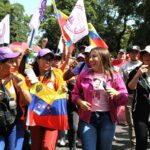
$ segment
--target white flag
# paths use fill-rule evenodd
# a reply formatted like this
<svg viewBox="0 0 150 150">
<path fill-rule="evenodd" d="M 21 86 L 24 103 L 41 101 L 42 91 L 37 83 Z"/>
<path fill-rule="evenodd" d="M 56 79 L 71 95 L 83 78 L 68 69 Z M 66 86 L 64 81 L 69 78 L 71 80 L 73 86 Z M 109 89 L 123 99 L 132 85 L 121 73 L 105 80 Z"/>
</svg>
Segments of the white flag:
<svg viewBox="0 0 150 150">
<path fill-rule="evenodd" d="M 5 43 L 9 44 L 10 42 L 10 16 L 11 15 L 7 14 L 0 23 L 0 44 L 4 44 Z"/>
<path fill-rule="evenodd" d="M 75 43 L 82 38 L 88 34 L 88 30 L 87 19 L 86 17 L 84 4 L 83 0 L 78 0 L 68 19 L 65 25 L 64 24 L 64 29 L 71 39 L 72 42 Z"/>
<path fill-rule="evenodd" d="M 61 35 L 58 45 L 58 50 L 60 50 L 56 53 L 63 53 L 63 47 L 64 49 L 63 44 L 62 37 Z"/>
<path fill-rule="evenodd" d="M 43 21 L 44 12 L 46 7 L 47 0 L 41 0 L 40 4 L 35 14 L 34 13 L 30 21 L 29 26 L 31 30 L 36 29 L 38 30 L 39 27 L 41 22 Z"/>
</svg>

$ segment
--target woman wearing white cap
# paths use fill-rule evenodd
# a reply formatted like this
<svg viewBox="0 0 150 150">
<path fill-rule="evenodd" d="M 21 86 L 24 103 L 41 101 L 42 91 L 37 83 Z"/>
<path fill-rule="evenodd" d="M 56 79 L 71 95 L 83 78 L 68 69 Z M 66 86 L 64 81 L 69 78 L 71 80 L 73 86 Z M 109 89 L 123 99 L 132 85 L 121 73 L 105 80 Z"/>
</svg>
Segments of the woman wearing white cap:
<svg viewBox="0 0 150 150">
<path fill-rule="evenodd" d="M 140 52 L 141 61 L 144 63 L 139 67 L 133 70 L 129 75 L 128 83 L 128 87 L 130 91 L 134 90 L 134 99 L 132 107 L 132 112 L 134 124 L 135 131 L 136 137 L 136 150 L 146 150 L 147 148 L 148 134 L 149 136 L 150 134 L 150 46 L 146 46 L 146 48 Z M 149 131 L 149 134 L 148 133 Z"/>
</svg>

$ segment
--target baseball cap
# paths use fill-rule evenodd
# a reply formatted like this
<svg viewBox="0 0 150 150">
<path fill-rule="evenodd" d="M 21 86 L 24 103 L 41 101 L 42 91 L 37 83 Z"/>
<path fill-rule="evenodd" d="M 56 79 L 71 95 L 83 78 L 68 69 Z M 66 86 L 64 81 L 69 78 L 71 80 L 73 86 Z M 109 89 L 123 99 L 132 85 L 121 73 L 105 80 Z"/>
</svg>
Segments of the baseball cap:
<svg viewBox="0 0 150 150">
<path fill-rule="evenodd" d="M 54 54 L 50 49 L 46 48 L 42 49 L 40 49 L 38 53 L 37 57 L 42 57 L 48 54 L 50 54 L 54 59 Z"/>
<path fill-rule="evenodd" d="M 90 53 L 93 48 L 95 48 L 95 46 L 87 46 L 84 51 L 83 54 L 85 54 Z"/>
<path fill-rule="evenodd" d="M 2 60 L 14 58 L 18 57 L 21 53 L 19 52 L 14 52 L 8 47 L 0 47 L 0 60 Z"/>
<path fill-rule="evenodd" d="M 117 52 L 120 53 L 126 53 L 126 50 L 125 49 L 121 49 Z"/>
<path fill-rule="evenodd" d="M 77 58 L 85 58 L 85 56 L 81 53 L 80 52 L 77 56 Z"/>
<path fill-rule="evenodd" d="M 150 53 L 150 45 L 149 45 L 145 47 L 146 48 L 142 50 L 141 49 L 140 54 L 146 53 L 144 52 Z"/>
<path fill-rule="evenodd" d="M 132 46 L 131 50 L 141 51 L 139 50 L 141 50 L 139 46 L 135 45 L 133 46 Z"/>
</svg>

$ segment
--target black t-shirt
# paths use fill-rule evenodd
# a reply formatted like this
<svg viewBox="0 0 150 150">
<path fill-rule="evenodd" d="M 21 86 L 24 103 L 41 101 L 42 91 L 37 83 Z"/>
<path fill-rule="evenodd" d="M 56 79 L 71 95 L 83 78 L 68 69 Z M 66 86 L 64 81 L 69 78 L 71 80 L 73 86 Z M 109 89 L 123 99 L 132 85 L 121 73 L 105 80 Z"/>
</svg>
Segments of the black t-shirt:
<svg viewBox="0 0 150 150">
<path fill-rule="evenodd" d="M 137 88 L 135 90 L 131 90 L 128 88 L 128 84 L 132 79 L 138 70 L 140 68 L 138 67 L 136 68 L 129 74 L 129 78 L 127 80 L 127 88 L 129 93 L 133 93 L 134 94 L 134 98 L 132 108 L 133 115 L 133 119 L 138 120 L 144 121 L 148 121 L 149 116 L 150 112 L 150 84 L 148 80 L 148 78 L 149 78 L 147 73 L 144 73 L 139 79 L 137 84 Z"/>
</svg>

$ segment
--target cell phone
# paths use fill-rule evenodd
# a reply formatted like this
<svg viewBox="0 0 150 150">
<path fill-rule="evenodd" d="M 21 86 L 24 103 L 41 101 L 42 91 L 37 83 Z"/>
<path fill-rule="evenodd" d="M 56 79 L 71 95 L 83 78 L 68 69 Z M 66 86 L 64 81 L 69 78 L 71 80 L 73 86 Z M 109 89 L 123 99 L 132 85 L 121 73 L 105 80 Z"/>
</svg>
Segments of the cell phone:
<svg viewBox="0 0 150 150">
<path fill-rule="evenodd" d="M 103 87 L 106 92 L 107 88 L 105 87 L 107 87 L 105 82 L 103 80 Z"/>
</svg>

